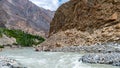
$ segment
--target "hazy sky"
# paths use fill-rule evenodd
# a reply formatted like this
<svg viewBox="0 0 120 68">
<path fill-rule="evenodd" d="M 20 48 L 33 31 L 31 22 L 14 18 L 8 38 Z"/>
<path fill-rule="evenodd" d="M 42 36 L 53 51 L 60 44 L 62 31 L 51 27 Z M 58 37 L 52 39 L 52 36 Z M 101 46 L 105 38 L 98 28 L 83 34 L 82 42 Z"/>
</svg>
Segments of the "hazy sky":
<svg viewBox="0 0 120 68">
<path fill-rule="evenodd" d="M 63 3 L 69 1 L 67 0 L 29 0 L 31 1 L 37 5 L 46 9 L 55 10 Z"/>
</svg>

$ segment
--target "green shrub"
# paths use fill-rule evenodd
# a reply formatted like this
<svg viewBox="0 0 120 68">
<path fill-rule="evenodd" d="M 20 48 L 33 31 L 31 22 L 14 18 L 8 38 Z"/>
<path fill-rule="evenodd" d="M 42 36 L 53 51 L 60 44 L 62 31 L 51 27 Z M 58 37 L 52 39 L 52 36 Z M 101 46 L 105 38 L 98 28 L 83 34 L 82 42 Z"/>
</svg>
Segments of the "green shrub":
<svg viewBox="0 0 120 68">
<path fill-rule="evenodd" d="M 2 31 L 0 29 L 0 39 L 2 36 Z"/>
<path fill-rule="evenodd" d="M 11 37 L 15 38 L 17 43 L 15 43 L 22 46 L 29 47 L 27 46 L 37 45 L 43 42 L 44 41 L 46 40 L 40 36 L 32 35 L 24 32 L 20 30 L 13 30 L 2 28 L 0 28 L 0 32 L 1 36 L 3 33 L 9 37 Z M 38 40 L 38 42 L 34 41 L 37 40 Z"/>
<path fill-rule="evenodd" d="M 4 46 L 0 45 L 0 48 L 4 48 Z"/>
<path fill-rule="evenodd" d="M 13 45 L 19 45 L 17 43 L 13 43 Z"/>
</svg>

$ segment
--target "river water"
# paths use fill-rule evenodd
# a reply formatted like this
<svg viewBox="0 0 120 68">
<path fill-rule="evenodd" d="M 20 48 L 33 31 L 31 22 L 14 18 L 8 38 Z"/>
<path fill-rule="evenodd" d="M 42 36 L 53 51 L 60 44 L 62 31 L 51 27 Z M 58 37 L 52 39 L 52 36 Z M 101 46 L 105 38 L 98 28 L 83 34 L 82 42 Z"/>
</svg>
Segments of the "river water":
<svg viewBox="0 0 120 68">
<path fill-rule="evenodd" d="M 24 48 L 20 49 L 4 49 L 1 53 L 0 51 L 0 56 L 5 56 L 15 59 L 23 65 L 29 68 L 120 68 L 118 67 L 109 65 L 99 64 L 89 64 L 83 63 L 78 61 L 79 59 L 83 54 L 75 53 L 71 53 L 55 52 L 35 52 L 34 49 L 30 48 Z"/>
</svg>

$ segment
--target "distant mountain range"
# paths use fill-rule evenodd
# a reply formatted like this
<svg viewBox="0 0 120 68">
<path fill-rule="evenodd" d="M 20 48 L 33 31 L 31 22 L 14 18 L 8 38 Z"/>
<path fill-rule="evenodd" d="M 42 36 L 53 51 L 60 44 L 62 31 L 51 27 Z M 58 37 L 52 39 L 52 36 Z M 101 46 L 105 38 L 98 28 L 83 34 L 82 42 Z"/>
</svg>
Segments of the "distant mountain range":
<svg viewBox="0 0 120 68">
<path fill-rule="evenodd" d="M 37 6 L 28 0 L 0 0 L 0 27 L 4 27 L 12 29 L 19 29 L 29 33 L 41 35 L 47 34 L 48 32 L 50 27 L 50 23 L 54 15 L 54 12 L 49 10 L 46 10 Z"/>
</svg>

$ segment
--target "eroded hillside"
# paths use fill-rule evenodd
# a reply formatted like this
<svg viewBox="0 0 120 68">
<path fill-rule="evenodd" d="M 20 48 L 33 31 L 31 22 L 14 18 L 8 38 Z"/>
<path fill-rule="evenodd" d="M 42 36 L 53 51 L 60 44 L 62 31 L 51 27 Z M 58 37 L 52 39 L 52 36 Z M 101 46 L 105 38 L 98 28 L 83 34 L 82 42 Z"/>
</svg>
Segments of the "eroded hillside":
<svg viewBox="0 0 120 68">
<path fill-rule="evenodd" d="M 60 7 L 59 8 L 56 12 L 52 22 L 51 21 L 50 28 L 50 35 L 49 39 L 40 45 L 39 45 L 37 49 L 42 50 L 49 50 L 58 47 L 71 46 L 76 45 L 74 46 L 85 45 L 90 45 L 98 43 L 115 42 L 120 43 L 120 0 L 70 0 L 70 1 L 64 4 Z"/>
</svg>

